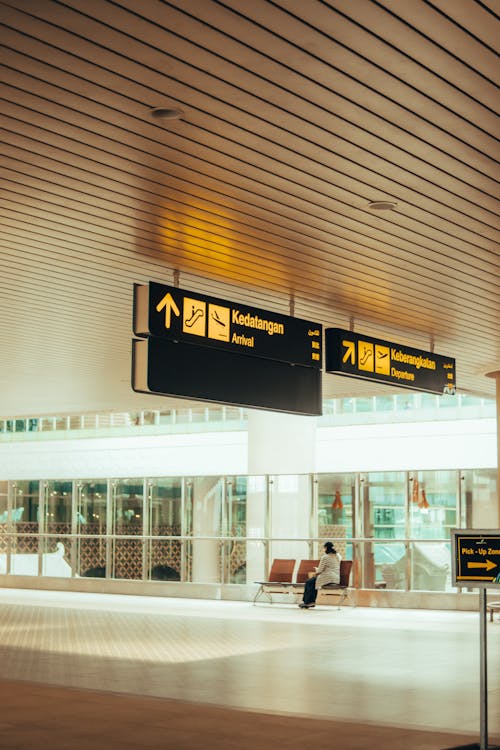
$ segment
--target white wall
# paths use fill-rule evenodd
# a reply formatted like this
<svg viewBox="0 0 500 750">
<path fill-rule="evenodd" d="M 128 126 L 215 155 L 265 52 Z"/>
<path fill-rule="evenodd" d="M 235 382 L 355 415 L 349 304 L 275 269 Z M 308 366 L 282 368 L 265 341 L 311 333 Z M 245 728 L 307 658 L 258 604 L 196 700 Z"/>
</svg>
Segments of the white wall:
<svg viewBox="0 0 500 750">
<path fill-rule="evenodd" d="M 496 419 L 483 419 L 431 423 L 375 425 L 305 429 L 284 431 L 285 424 L 280 419 L 277 431 L 267 431 L 261 419 L 251 423 L 249 436 L 243 431 L 154 436 L 10 442 L 0 443 L 0 479 L 48 479 L 153 476 L 186 476 L 277 473 L 282 474 L 398 470 L 420 470 L 465 468 L 495 468 L 497 460 Z"/>
<path fill-rule="evenodd" d="M 167 435 L 159 436 L 29 441 L 0 444 L 0 479 L 56 479 L 112 477 L 220 475 L 235 473 L 247 474 L 247 436 L 244 431 L 182 435 Z"/>
<path fill-rule="evenodd" d="M 377 425 L 353 426 L 321 429 L 317 431 L 316 472 L 339 472 L 448 469 L 459 468 L 495 468 L 497 459 L 496 436 L 496 419 L 483 419 L 479 420 L 468 420 Z"/>
</svg>

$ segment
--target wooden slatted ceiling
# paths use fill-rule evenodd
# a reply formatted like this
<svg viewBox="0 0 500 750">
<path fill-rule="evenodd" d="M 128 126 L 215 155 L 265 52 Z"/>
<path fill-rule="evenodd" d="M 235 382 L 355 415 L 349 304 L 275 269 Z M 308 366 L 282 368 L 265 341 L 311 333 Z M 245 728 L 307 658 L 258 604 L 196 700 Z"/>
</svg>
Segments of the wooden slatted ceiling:
<svg viewBox="0 0 500 750">
<path fill-rule="evenodd" d="M 353 317 L 357 330 L 415 346 L 457 356 L 459 390 L 494 395 L 494 383 L 483 374 L 500 363 L 500 284 L 498 238 L 498 2 L 467 0 L 307 0 L 169 0 L 92 0 L 9 0 L 0 3 L 1 232 L 2 318 L 0 394 L 0 415 L 163 406 L 165 402 L 133 394 L 129 386 L 132 284 L 154 279 L 172 284 L 174 268 L 179 270 L 181 286 L 288 314 L 290 294 L 295 297 L 295 315 L 346 328 Z M 361 381 L 325 376 L 325 395 L 369 394 L 374 389 Z M 184 119 L 161 124 L 149 114 L 156 105 L 181 107 Z M 396 200 L 397 210 L 381 214 L 367 210 L 369 200 Z"/>
</svg>

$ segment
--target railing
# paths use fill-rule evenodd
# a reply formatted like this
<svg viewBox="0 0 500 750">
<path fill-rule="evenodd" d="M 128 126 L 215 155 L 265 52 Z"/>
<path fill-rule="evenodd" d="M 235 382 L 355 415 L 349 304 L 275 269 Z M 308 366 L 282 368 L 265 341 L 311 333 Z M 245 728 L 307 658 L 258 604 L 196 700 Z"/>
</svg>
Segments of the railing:
<svg viewBox="0 0 500 750">
<path fill-rule="evenodd" d="M 73 437 L 93 437 L 98 430 L 99 436 L 110 435 L 185 433 L 230 430 L 244 430 L 247 426 L 247 409 L 228 406 L 208 406 L 195 408 L 115 413 L 71 415 L 61 416 L 14 417 L 0 419 L 0 441 L 49 439 L 70 432 Z M 410 393 L 406 396 L 394 395 L 381 397 L 329 399 L 323 402 L 323 414 L 318 420 L 318 427 L 369 424 L 385 422 L 412 422 L 491 418 L 496 418 L 496 405 L 494 400 L 459 394 L 452 396 L 440 396 Z"/>
<path fill-rule="evenodd" d="M 225 584 L 235 583 L 250 584 L 257 580 L 266 580 L 273 558 L 282 557 L 284 548 L 288 550 L 286 556 L 297 558 L 297 567 L 301 559 L 316 559 L 320 556 L 324 538 L 292 538 L 233 536 L 148 535 L 120 534 L 18 533 L 0 529 L 0 574 L 77 578 L 82 577 L 141 581 L 145 582 L 164 581 Z M 371 538 L 332 538 L 334 545 L 342 549 L 342 556 L 354 562 L 351 580 L 353 588 L 378 590 L 453 592 L 458 590 L 451 585 L 451 549 L 449 539 L 378 540 Z M 212 579 L 206 580 L 192 571 L 198 554 L 212 571 Z"/>
</svg>

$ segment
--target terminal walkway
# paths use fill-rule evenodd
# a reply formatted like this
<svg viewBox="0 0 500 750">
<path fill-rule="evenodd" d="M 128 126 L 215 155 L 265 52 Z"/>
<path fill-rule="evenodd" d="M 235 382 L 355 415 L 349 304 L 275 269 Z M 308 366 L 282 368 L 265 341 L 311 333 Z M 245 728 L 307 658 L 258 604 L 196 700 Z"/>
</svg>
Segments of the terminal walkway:
<svg viewBox="0 0 500 750">
<path fill-rule="evenodd" d="M 345 750 L 381 748 L 385 750 L 439 750 L 479 740 L 479 638 L 478 614 L 432 611 L 318 607 L 311 611 L 280 604 L 254 606 L 246 602 L 226 602 L 0 589 L 0 749 L 5 750 L 140 750 L 166 748 L 174 750 L 272 750 L 304 748 Z M 500 622 L 497 616 L 488 626 L 490 743 L 500 739 Z"/>
</svg>

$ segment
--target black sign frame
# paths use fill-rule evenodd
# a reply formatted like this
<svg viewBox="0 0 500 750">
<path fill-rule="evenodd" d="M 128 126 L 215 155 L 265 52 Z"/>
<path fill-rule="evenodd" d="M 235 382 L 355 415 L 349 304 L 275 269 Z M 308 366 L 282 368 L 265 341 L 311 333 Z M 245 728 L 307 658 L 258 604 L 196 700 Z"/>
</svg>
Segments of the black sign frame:
<svg viewBox="0 0 500 750">
<path fill-rule="evenodd" d="M 337 328 L 327 328 L 325 332 L 325 372 L 333 374 L 379 382 L 414 391 L 422 391 L 442 395 L 446 393 L 452 395 L 456 392 L 456 370 L 455 359 L 365 335 L 360 333 Z"/>
<path fill-rule="evenodd" d="M 132 389 L 137 392 L 195 400 L 309 416 L 320 416 L 322 412 L 322 372 L 316 369 L 268 359 L 247 356 L 242 354 L 192 345 L 151 336 L 145 339 L 133 339 L 132 360 Z"/>
<path fill-rule="evenodd" d="M 155 336 L 175 341 L 181 341 L 199 346 L 220 349 L 254 357 L 259 357 L 322 370 L 323 360 L 322 350 L 323 326 L 317 323 L 260 309 L 156 282 L 143 285 L 134 284 L 134 302 L 133 327 L 134 335 L 140 337 Z"/>
<path fill-rule="evenodd" d="M 476 588 L 490 588 L 500 590 L 500 529 L 451 529 L 452 551 L 452 585 L 457 587 Z M 492 550 L 496 551 L 490 554 Z"/>
</svg>

